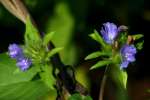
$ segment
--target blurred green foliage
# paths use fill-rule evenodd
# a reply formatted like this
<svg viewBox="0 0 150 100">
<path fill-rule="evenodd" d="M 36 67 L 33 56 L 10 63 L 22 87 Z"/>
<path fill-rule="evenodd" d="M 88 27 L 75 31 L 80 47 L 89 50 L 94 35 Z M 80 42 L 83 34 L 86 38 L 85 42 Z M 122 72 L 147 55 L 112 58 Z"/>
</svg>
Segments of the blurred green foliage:
<svg viewBox="0 0 150 100">
<path fill-rule="evenodd" d="M 70 12 L 69 8 L 67 4 L 68 3 L 62 2 L 60 3 L 59 3 L 55 6 L 54 10 L 54 14 L 51 18 L 47 20 L 46 27 L 46 31 L 47 33 L 53 31 L 55 32 L 55 34 L 53 38 L 52 37 L 52 41 L 56 46 L 57 47 L 64 47 L 64 48 L 61 53 L 60 55 L 61 55 L 62 60 L 64 64 L 68 64 L 71 65 L 75 64 L 76 56 L 77 55 L 76 52 L 77 52 L 74 44 L 72 40 L 74 25 L 74 19 Z"/>
</svg>

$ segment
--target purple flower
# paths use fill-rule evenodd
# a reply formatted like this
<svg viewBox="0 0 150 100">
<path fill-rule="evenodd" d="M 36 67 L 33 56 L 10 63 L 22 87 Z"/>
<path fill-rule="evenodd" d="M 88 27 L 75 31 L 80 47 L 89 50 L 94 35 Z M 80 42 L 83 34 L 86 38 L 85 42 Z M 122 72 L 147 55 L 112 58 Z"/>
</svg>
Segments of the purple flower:
<svg viewBox="0 0 150 100">
<path fill-rule="evenodd" d="M 23 57 L 23 53 L 22 48 L 21 48 L 16 44 L 10 44 L 8 48 L 8 52 L 11 58 L 18 59 L 22 58 Z"/>
<path fill-rule="evenodd" d="M 33 62 L 29 59 L 24 57 L 24 54 L 22 48 L 21 48 L 16 44 L 10 44 L 8 48 L 8 52 L 10 56 L 10 57 L 16 59 L 17 63 L 16 65 L 23 71 L 27 70 L 31 65 L 32 63 Z"/>
<path fill-rule="evenodd" d="M 117 26 L 113 23 L 108 22 L 103 24 L 104 27 L 102 27 L 101 31 L 100 31 L 102 35 L 104 40 L 105 40 L 105 42 L 109 44 L 113 44 L 114 41 L 118 34 L 118 30 Z"/>
<path fill-rule="evenodd" d="M 135 45 L 129 45 L 127 44 L 123 46 L 120 51 L 121 53 L 122 58 L 121 69 L 123 68 L 127 68 L 127 67 L 130 62 L 134 62 L 135 60 L 135 56 L 136 52 L 137 52 L 135 47 L 133 46 Z"/>
<path fill-rule="evenodd" d="M 22 58 L 24 59 L 19 60 L 16 65 L 23 71 L 27 70 L 30 66 L 31 66 L 32 62 L 31 60 L 27 58 Z"/>
</svg>

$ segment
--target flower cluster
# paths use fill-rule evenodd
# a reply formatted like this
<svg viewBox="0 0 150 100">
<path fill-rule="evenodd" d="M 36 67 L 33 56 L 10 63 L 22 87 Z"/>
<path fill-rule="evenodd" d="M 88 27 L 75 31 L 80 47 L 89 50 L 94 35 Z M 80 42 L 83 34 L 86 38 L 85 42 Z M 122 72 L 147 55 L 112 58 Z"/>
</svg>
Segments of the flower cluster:
<svg viewBox="0 0 150 100">
<path fill-rule="evenodd" d="M 121 26 L 117 28 L 117 27 L 114 23 L 106 22 L 108 23 L 104 23 L 102 28 L 101 31 L 100 31 L 104 40 L 107 44 L 111 44 L 112 45 L 116 39 L 118 35 L 122 30 L 126 30 L 128 28 L 125 26 Z M 134 62 L 135 60 L 135 56 L 136 52 L 137 52 L 135 47 L 134 46 L 134 45 L 125 44 L 125 46 L 124 44 L 120 50 L 121 55 L 122 59 L 122 62 L 120 66 L 121 69 L 126 68 L 127 68 L 127 67 L 130 62 Z"/>
<path fill-rule="evenodd" d="M 20 47 L 16 44 L 10 44 L 8 48 L 8 53 L 11 58 L 16 59 L 17 63 L 16 65 L 23 71 L 27 70 L 30 66 L 31 66 L 32 62 L 30 59 L 25 57 L 23 51 L 21 47 Z"/>
</svg>

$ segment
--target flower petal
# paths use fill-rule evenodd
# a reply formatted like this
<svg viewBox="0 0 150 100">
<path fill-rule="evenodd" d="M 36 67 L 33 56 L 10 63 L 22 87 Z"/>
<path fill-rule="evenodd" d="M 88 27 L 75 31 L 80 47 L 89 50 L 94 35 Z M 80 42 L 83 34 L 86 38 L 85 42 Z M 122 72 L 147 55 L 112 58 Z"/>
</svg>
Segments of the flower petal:
<svg viewBox="0 0 150 100">
<path fill-rule="evenodd" d="M 104 22 L 102 29 L 101 27 L 101 31 L 100 31 L 102 35 L 104 40 L 105 40 L 105 42 L 109 44 L 113 44 L 114 41 L 118 34 L 118 30 L 116 25 L 114 23 L 106 22 L 105 24 Z"/>
</svg>

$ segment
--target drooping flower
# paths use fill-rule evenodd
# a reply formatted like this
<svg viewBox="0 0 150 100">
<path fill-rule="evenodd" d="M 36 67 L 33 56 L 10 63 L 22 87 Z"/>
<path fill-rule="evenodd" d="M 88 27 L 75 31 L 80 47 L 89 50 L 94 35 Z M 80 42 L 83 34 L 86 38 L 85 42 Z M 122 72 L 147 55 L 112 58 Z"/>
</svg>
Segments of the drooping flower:
<svg viewBox="0 0 150 100">
<path fill-rule="evenodd" d="M 22 48 L 21 48 L 16 44 L 10 44 L 8 48 L 8 53 L 11 58 L 18 59 L 23 58 L 24 54 L 23 56 L 23 52 Z"/>
<path fill-rule="evenodd" d="M 31 66 L 32 62 L 31 60 L 27 58 L 22 58 L 24 59 L 19 60 L 16 65 L 23 71 L 27 70 L 30 66 Z"/>
<path fill-rule="evenodd" d="M 100 32 L 101 32 L 102 35 L 105 42 L 109 44 L 113 44 L 114 41 L 118 34 L 118 30 L 117 26 L 113 23 L 108 22 L 103 24 L 104 27 L 102 27 Z"/>
<path fill-rule="evenodd" d="M 129 45 L 127 44 L 123 46 L 120 51 L 121 53 L 122 58 L 121 69 L 123 68 L 127 68 L 127 67 L 130 62 L 134 62 L 135 60 L 135 56 L 136 52 L 137 52 L 135 47 L 133 46 L 135 45 Z"/>
</svg>

